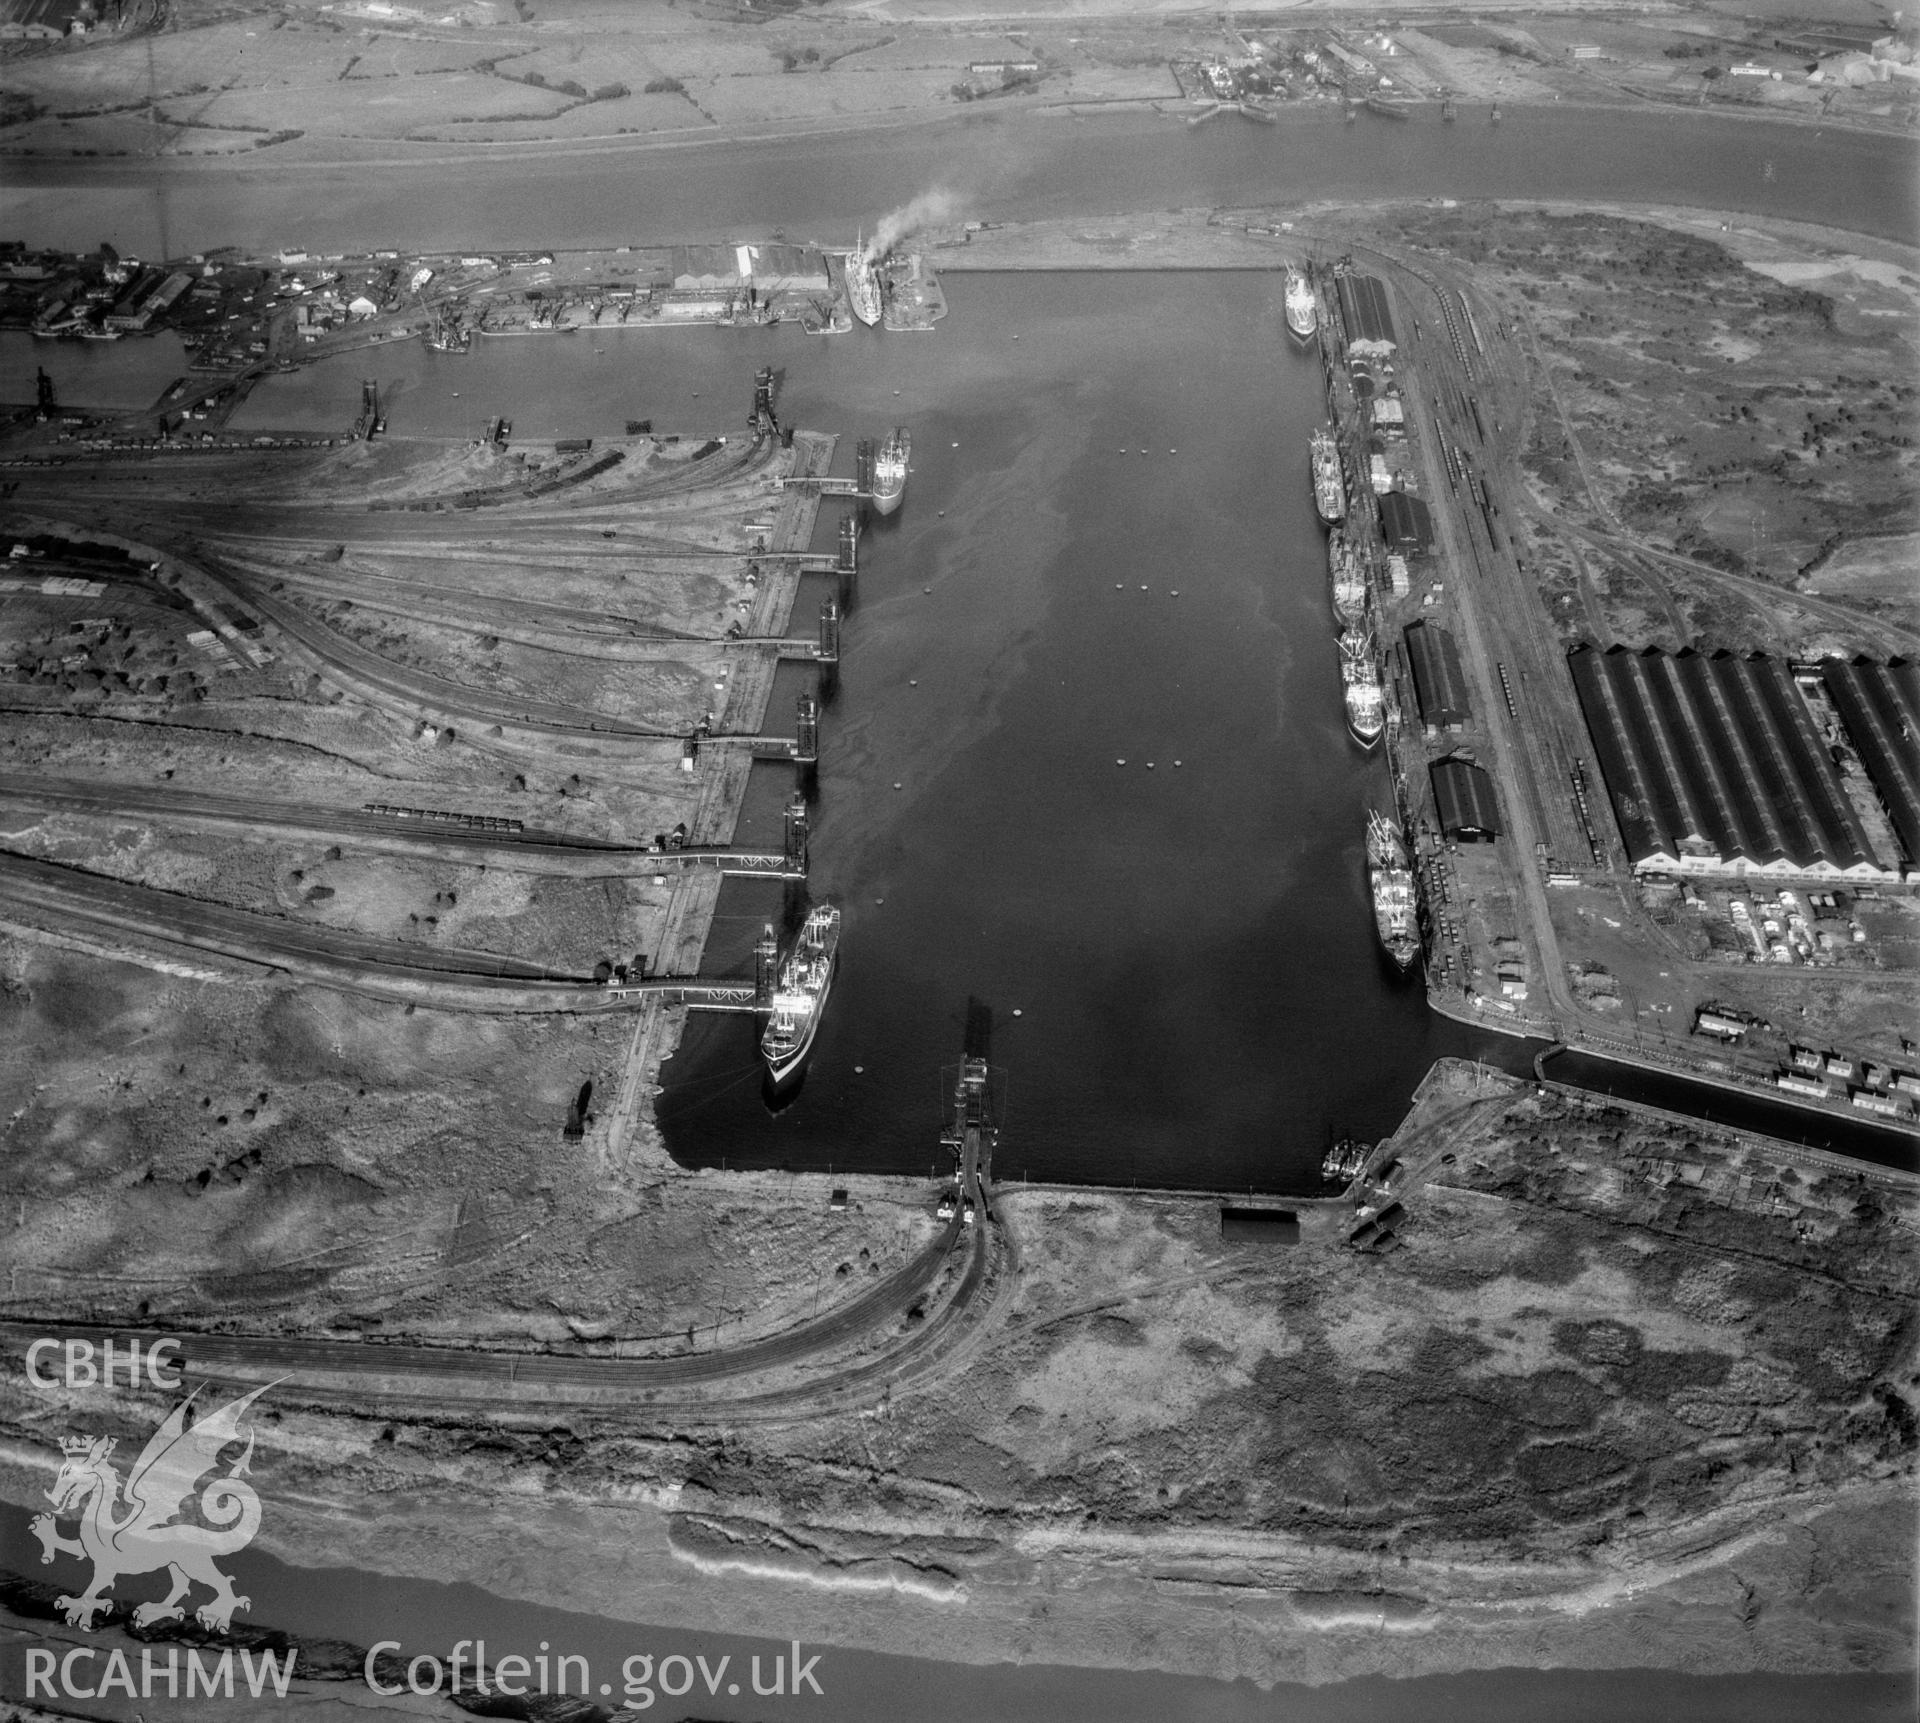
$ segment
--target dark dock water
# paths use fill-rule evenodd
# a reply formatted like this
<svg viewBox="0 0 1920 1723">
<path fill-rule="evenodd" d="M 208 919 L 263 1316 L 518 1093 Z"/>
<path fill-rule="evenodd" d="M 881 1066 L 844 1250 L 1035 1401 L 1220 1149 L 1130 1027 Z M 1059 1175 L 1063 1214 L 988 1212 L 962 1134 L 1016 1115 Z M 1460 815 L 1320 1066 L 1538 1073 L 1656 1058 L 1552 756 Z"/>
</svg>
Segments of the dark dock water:
<svg viewBox="0 0 1920 1723">
<path fill-rule="evenodd" d="M 1279 275 L 970 276 L 934 340 L 856 335 L 786 349 L 783 416 L 864 431 L 884 419 L 913 425 L 916 451 L 904 509 L 864 536 L 836 684 L 822 721 L 811 889 L 843 906 L 842 966 L 802 1091 L 777 1114 L 765 1103 L 748 1023 L 696 1019 L 662 1077 L 661 1117 L 676 1155 L 696 1163 L 912 1171 L 934 1164 L 943 1069 L 958 1057 L 968 996 L 988 1002 L 1006 1093 L 999 1175 L 1218 1188 L 1303 1189 L 1332 1135 L 1384 1133 L 1434 1056 L 1470 1050 L 1470 1032 L 1434 1017 L 1377 952 L 1361 862 L 1365 809 L 1388 794 L 1384 768 L 1345 736 L 1324 546 L 1307 483 L 1307 438 L 1321 411 L 1318 363 L 1288 342 L 1278 316 Z M 707 959 L 710 972 L 750 972 L 752 937 L 785 907 L 777 889 L 729 881 Z M 771 846 L 790 774 L 760 766 L 736 841 Z M 779 728 L 810 671 L 791 666 L 777 683 L 768 723 Z"/>
</svg>

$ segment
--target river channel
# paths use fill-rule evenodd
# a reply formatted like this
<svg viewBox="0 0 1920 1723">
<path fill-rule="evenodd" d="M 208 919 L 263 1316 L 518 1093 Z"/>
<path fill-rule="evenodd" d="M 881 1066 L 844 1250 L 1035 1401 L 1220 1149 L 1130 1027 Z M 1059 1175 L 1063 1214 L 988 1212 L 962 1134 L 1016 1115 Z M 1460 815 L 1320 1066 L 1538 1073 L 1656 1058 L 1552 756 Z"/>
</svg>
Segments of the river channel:
<svg viewBox="0 0 1920 1723">
<path fill-rule="evenodd" d="M 644 1656 L 656 1670 L 673 1658 L 704 1659 L 722 1685 L 711 1695 L 693 1665 L 691 1694 L 678 1703 L 653 1686 L 644 1708 L 623 1715 L 736 1723 L 1155 1723 L 1529 1723 L 1547 1714 L 1566 1723 L 1787 1723 L 1817 1716 L 1830 1723 L 1898 1717 L 1903 1684 L 1893 1676 L 1683 1675 L 1661 1670 L 1505 1669 L 1403 1679 L 1368 1677 L 1322 1686 L 1283 1682 L 1265 1689 L 1243 1680 L 1013 1662 L 967 1665 L 807 1642 L 802 1651 L 822 1692 L 757 1699 L 748 1693 L 756 1655 L 767 1686 L 776 1657 L 792 1661 L 791 1639 L 656 1626 L 504 1599 L 475 1586 L 355 1570 L 294 1568 L 255 1548 L 222 1561 L 252 1603 L 241 1622 L 293 1629 L 298 1640 L 320 1652 L 387 1642 L 446 1661 L 458 1641 L 483 1640 L 492 1667 L 508 1655 L 584 1658 L 590 1697 L 619 1708 Z M 0 1506 L 0 1567 L 37 1576 L 39 1551 L 24 1509 Z M 249 1707 L 243 1688 L 239 1700 L 207 1707 L 206 1716 L 271 1717 L 282 1712 L 271 1700 Z M 0 1695 L 21 1696 L 20 1651 L 11 1648 L 0 1661 Z M 330 1690 L 363 1705 L 372 1697 L 351 1679 Z M 80 1665 L 75 1681 L 99 1680 L 105 1646 L 98 1661 Z M 579 1694 L 579 1664 L 573 1664 L 569 1692 Z"/>
<path fill-rule="evenodd" d="M 1552 199 L 1676 204 L 1790 218 L 1911 242 L 1915 234 L 1920 165 L 1909 142 L 1883 135 L 1681 109 L 1559 106 L 1506 109 L 1498 126 L 1481 107 L 1444 126 L 1431 106 L 1407 123 L 1364 116 L 1348 126 L 1331 106 L 1314 105 L 1265 126 L 1233 120 L 1190 128 L 1182 119 L 1134 109 L 1061 113 L 977 109 L 951 120 L 899 129 L 723 145 L 595 148 L 451 158 L 426 146 L 394 146 L 394 159 L 317 166 L 256 156 L 239 165 L 123 160 L 9 160 L 5 224 L 39 243 L 88 248 L 108 238 L 124 251 L 172 253 L 224 245 L 368 250 L 652 244 L 769 231 L 844 243 L 883 211 L 936 187 L 951 194 L 955 214 L 1002 220 L 1095 216 L 1106 212 L 1417 197 Z"/>
</svg>

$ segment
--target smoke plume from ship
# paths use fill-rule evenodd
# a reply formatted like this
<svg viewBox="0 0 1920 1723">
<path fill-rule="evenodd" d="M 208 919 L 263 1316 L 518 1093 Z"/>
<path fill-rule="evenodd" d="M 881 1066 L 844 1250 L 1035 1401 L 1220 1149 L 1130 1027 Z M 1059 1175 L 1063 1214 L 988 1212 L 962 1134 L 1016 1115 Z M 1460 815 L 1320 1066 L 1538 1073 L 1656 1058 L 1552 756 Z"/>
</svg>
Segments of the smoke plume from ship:
<svg viewBox="0 0 1920 1723">
<path fill-rule="evenodd" d="M 897 244 L 915 232 L 950 219 L 956 202 L 951 193 L 937 189 L 919 195 L 904 205 L 882 216 L 862 255 L 862 263 L 875 265 L 888 256 Z"/>
</svg>

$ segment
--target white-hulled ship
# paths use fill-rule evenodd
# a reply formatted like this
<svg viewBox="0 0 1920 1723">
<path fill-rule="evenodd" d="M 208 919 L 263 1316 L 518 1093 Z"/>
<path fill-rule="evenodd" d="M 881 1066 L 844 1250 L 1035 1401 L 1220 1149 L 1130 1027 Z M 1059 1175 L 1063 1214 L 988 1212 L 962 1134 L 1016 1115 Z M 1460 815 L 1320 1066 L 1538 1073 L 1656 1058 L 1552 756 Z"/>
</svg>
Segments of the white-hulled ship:
<svg viewBox="0 0 1920 1723">
<path fill-rule="evenodd" d="M 1349 628 L 1340 638 L 1344 699 L 1350 733 L 1363 748 L 1371 749 L 1377 744 L 1384 729 L 1384 695 L 1369 638 L 1358 630 Z"/>
<path fill-rule="evenodd" d="M 1313 485 L 1317 510 L 1323 522 L 1333 525 L 1344 519 L 1346 502 L 1338 445 L 1330 431 L 1323 428 L 1315 431 L 1310 440 Z"/>
<path fill-rule="evenodd" d="M 1374 809 L 1369 814 L 1367 833 L 1369 877 L 1376 928 L 1382 945 L 1402 973 L 1409 969 L 1420 951 L 1415 887 L 1401 833 L 1392 821 Z"/>
<path fill-rule="evenodd" d="M 903 497 L 911 451 L 910 432 L 904 427 L 894 427 L 881 446 L 874 462 L 872 478 L 872 499 L 876 512 L 882 515 L 890 515 L 898 509 Z"/>
<path fill-rule="evenodd" d="M 1318 321 L 1317 299 L 1305 273 L 1289 267 L 1286 277 L 1284 304 L 1285 321 L 1291 333 L 1303 341 L 1311 340 L 1317 331 Z"/>
<path fill-rule="evenodd" d="M 849 302 L 854 315 L 867 326 L 874 327 L 879 323 L 884 308 L 876 264 L 862 245 L 846 256 L 845 277 Z"/>
<path fill-rule="evenodd" d="M 811 909 L 791 950 L 781 962 L 774 985 L 769 1017 L 762 1034 L 761 1048 L 772 1083 L 777 1088 L 793 1080 L 801 1070 L 817 1032 L 834 975 L 842 912 L 829 903 Z"/>
<path fill-rule="evenodd" d="M 1364 619 L 1367 596 L 1366 576 L 1358 553 L 1343 529 L 1336 527 L 1328 537 L 1328 557 L 1333 607 L 1337 618 L 1344 626 L 1356 626 Z"/>
</svg>

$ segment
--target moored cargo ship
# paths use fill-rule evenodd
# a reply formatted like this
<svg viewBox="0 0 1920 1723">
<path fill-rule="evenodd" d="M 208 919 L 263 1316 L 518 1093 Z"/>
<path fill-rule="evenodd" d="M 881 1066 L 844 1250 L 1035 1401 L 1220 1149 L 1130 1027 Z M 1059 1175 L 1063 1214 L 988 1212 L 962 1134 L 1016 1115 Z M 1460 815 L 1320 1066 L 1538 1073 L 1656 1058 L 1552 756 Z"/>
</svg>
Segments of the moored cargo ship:
<svg viewBox="0 0 1920 1723">
<path fill-rule="evenodd" d="M 867 326 L 874 327 L 879 323 L 884 308 L 876 265 L 862 246 L 846 256 L 845 277 L 849 302 L 854 315 Z"/>
<path fill-rule="evenodd" d="M 834 975 L 841 918 L 839 908 L 823 903 L 810 911 L 792 948 L 781 962 L 774 985 L 769 1017 L 762 1034 L 761 1051 L 775 1089 L 793 1080 L 801 1071 L 817 1032 Z"/>
<path fill-rule="evenodd" d="M 1284 304 L 1285 321 L 1292 334 L 1304 341 L 1312 339 L 1318 328 L 1318 312 L 1316 296 L 1305 274 L 1300 270 L 1289 268 L 1286 277 Z"/>
<path fill-rule="evenodd" d="M 1344 520 L 1346 503 L 1338 445 L 1331 432 L 1323 428 L 1315 431 L 1310 440 L 1313 483 L 1317 510 L 1323 522 L 1332 525 Z"/>
<path fill-rule="evenodd" d="M 911 438 L 907 428 L 895 426 L 884 441 L 874 461 L 871 496 L 876 513 L 889 516 L 898 509 L 902 500 L 911 452 Z"/>
<path fill-rule="evenodd" d="M 1363 748 L 1370 749 L 1377 745 L 1384 728 L 1384 697 L 1370 639 L 1358 630 L 1349 628 L 1341 637 L 1343 693 L 1350 733 Z"/>
<path fill-rule="evenodd" d="M 1328 537 L 1328 557 L 1333 607 L 1339 622 L 1350 627 L 1359 624 L 1364 617 L 1367 597 L 1367 582 L 1358 552 L 1344 531 L 1337 526 Z"/>
<path fill-rule="evenodd" d="M 1392 821 L 1374 809 L 1369 814 L 1367 833 L 1369 878 L 1376 928 L 1381 944 L 1402 972 L 1408 970 L 1420 952 L 1415 887 L 1401 833 Z"/>
</svg>

